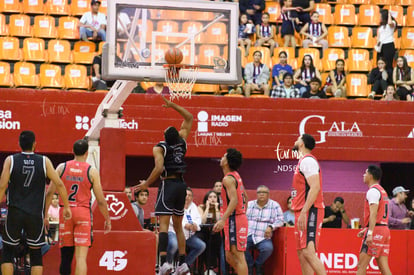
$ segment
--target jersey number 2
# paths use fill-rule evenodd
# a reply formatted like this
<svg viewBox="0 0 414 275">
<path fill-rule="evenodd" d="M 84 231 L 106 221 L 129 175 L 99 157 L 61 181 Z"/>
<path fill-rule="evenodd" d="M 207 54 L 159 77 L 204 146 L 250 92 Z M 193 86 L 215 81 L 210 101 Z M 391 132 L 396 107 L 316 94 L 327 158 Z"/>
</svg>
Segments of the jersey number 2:
<svg viewBox="0 0 414 275">
<path fill-rule="evenodd" d="M 72 193 L 68 196 L 68 200 L 74 202 L 76 201 L 76 198 L 75 197 L 78 191 L 79 187 L 77 184 L 73 184 L 71 187 L 71 189 Z"/>
<path fill-rule="evenodd" d="M 22 171 L 22 173 L 26 175 L 26 177 L 24 183 L 24 187 L 29 187 L 31 183 L 35 170 L 35 167 L 33 166 L 23 166 Z"/>
</svg>

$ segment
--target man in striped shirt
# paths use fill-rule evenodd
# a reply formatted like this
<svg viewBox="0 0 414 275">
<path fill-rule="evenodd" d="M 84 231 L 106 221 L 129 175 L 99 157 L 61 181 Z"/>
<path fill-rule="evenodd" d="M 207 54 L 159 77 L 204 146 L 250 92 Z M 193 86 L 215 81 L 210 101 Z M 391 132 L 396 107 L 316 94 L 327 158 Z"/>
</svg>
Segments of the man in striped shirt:
<svg viewBox="0 0 414 275">
<path fill-rule="evenodd" d="M 262 185 L 257 188 L 257 200 L 248 201 L 247 215 L 248 221 L 248 231 L 247 248 L 245 254 L 249 270 L 249 275 L 254 273 L 253 272 L 254 265 L 256 269 L 256 275 L 264 275 L 263 265 L 267 259 L 273 252 L 273 246 L 271 238 L 275 229 L 284 225 L 283 212 L 279 204 L 275 201 L 269 199 L 269 187 Z M 252 255 L 254 248 L 258 250 L 259 254 L 255 262 Z"/>
</svg>

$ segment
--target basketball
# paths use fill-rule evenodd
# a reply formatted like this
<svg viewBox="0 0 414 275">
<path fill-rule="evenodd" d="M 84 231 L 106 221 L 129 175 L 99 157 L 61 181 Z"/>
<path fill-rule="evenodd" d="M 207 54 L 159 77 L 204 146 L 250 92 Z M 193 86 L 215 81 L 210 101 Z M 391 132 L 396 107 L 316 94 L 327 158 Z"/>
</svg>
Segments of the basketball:
<svg viewBox="0 0 414 275">
<path fill-rule="evenodd" d="M 183 59 L 183 55 L 181 51 L 177 48 L 170 48 L 165 54 L 165 59 L 166 63 L 171 64 L 179 64 L 181 63 Z"/>
</svg>

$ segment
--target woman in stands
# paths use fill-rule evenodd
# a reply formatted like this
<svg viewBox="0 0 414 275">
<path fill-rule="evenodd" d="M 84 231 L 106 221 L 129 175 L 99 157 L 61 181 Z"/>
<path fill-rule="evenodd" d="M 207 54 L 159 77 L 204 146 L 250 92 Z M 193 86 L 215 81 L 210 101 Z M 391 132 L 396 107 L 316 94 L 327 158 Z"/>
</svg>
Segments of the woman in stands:
<svg viewBox="0 0 414 275">
<path fill-rule="evenodd" d="M 295 24 L 298 25 L 300 24 L 299 18 L 295 18 L 291 17 L 292 13 L 295 9 L 292 5 L 292 0 L 281 0 L 280 5 L 282 6 L 281 15 L 282 20 L 281 33 L 282 38 L 283 36 L 284 42 L 284 47 L 288 47 L 290 46 L 294 48 L 295 50 L 296 46 L 296 40 L 294 36 L 295 28 L 294 29 Z"/>
<path fill-rule="evenodd" d="M 374 99 L 375 95 L 384 95 L 388 85 L 392 84 L 392 70 L 386 68 L 386 63 L 383 57 L 379 57 L 377 61 L 377 67 L 372 70 L 369 75 L 368 80 L 368 84 L 371 84 L 371 92 L 368 97 L 369 98 Z"/>
<path fill-rule="evenodd" d="M 318 45 L 322 46 L 323 50 L 327 49 L 328 47 L 328 42 L 325 38 L 328 34 L 327 28 L 326 28 L 325 24 L 319 22 L 319 14 L 316 10 L 312 14 L 310 23 L 306 23 L 302 29 L 301 30 L 300 34 L 307 38 L 303 40 L 303 48 L 309 48 L 310 44 Z"/>
<path fill-rule="evenodd" d="M 301 95 L 303 95 L 306 91 L 310 91 L 310 80 L 315 77 L 321 79 L 321 76 L 319 71 L 315 68 L 312 57 L 309 55 L 305 55 L 303 58 L 301 67 L 295 71 L 294 78 L 294 80 L 296 84 L 295 86 L 300 90 Z"/>
<path fill-rule="evenodd" d="M 388 85 L 385 91 L 382 99 L 380 100 L 385 101 L 398 101 L 399 99 L 395 89 L 394 85 L 390 84 L 391 85 Z"/>
<path fill-rule="evenodd" d="M 393 81 L 397 88 L 397 94 L 401 100 L 412 101 L 413 97 L 414 74 L 414 70 L 410 67 L 408 65 L 406 58 L 403 56 L 399 56 L 397 59 L 397 65 L 393 71 Z"/>
<path fill-rule="evenodd" d="M 248 21 L 248 18 L 246 14 L 240 14 L 239 24 L 238 39 L 238 44 L 245 49 L 245 56 L 247 57 L 249 54 L 250 47 L 252 42 L 248 35 L 250 35 L 254 33 L 254 25 L 253 23 Z"/>
<path fill-rule="evenodd" d="M 345 76 L 345 61 L 342 59 L 337 59 L 335 69 L 330 72 L 326 80 L 326 83 L 323 89 L 324 93 L 331 93 L 336 97 L 346 97 Z"/>
<path fill-rule="evenodd" d="M 381 18 L 380 25 L 377 31 L 377 45 L 378 49 L 376 49 L 378 52 L 378 57 L 382 57 L 385 61 L 387 70 L 388 69 L 392 68 L 395 52 L 394 33 L 397 28 L 397 23 L 391 15 L 388 10 L 384 9 L 381 12 Z"/>
<path fill-rule="evenodd" d="M 293 70 L 291 66 L 287 64 L 287 60 L 288 56 L 286 51 L 281 51 L 279 54 L 279 64 L 275 64 L 273 67 L 272 72 L 273 82 L 272 86 L 279 86 L 283 84 L 284 74 L 287 73 L 293 74 Z"/>
<path fill-rule="evenodd" d="M 220 217 L 220 212 L 219 207 L 218 196 L 216 192 L 211 190 L 207 192 L 203 199 L 203 203 L 198 206 L 199 211 L 201 216 L 202 224 L 207 225 L 202 227 L 201 231 L 197 233 L 199 238 L 203 240 L 207 245 L 206 251 L 204 254 L 205 263 L 206 263 L 207 274 L 214 273 L 209 271 L 213 270 L 219 265 L 217 265 L 220 253 L 221 238 L 219 233 L 214 233 L 211 229 L 213 228 L 209 225 L 214 225 Z"/>
</svg>

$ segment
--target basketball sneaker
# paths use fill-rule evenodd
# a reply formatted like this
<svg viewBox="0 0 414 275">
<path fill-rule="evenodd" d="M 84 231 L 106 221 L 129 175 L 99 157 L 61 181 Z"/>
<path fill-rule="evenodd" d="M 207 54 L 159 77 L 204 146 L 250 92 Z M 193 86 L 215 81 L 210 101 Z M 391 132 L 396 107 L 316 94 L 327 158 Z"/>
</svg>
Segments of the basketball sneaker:
<svg viewBox="0 0 414 275">
<path fill-rule="evenodd" d="M 171 264 L 167 262 L 165 262 L 159 269 L 159 273 L 157 274 L 162 275 L 170 275 L 173 269 L 173 268 L 172 264 Z"/>
<path fill-rule="evenodd" d="M 178 266 L 177 267 L 175 271 L 174 275 L 184 275 L 189 274 L 189 268 L 187 264 L 185 263 L 182 264 Z"/>
</svg>

